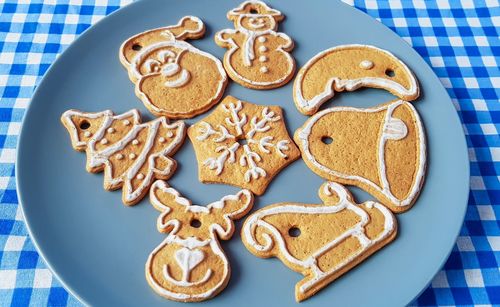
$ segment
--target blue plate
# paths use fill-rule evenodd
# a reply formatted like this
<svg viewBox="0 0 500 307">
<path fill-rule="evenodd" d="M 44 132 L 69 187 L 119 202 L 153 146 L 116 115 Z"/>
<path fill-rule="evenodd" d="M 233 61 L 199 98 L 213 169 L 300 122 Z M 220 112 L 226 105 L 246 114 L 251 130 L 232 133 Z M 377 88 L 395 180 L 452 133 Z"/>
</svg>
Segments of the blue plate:
<svg viewBox="0 0 500 307">
<path fill-rule="evenodd" d="M 225 51 L 214 43 L 213 36 L 217 30 L 234 27 L 226 18 L 226 12 L 238 5 L 239 1 L 178 1 L 152 0 L 136 2 L 107 17 L 78 38 L 51 67 L 38 87 L 26 114 L 19 143 L 17 166 L 18 192 L 30 234 L 42 256 L 67 289 L 82 301 L 91 305 L 119 306 L 134 305 L 181 305 L 157 296 L 148 285 L 144 276 L 144 265 L 149 254 L 166 236 L 156 231 L 157 211 L 150 206 L 148 198 L 132 208 L 121 203 L 121 191 L 107 193 L 103 188 L 103 176 L 88 174 L 85 170 L 85 155 L 72 150 L 69 137 L 59 120 L 62 113 L 71 108 L 92 111 L 111 109 L 118 113 L 138 107 L 148 120 L 152 118 L 134 94 L 134 88 L 118 58 L 118 49 L 123 40 L 143 30 L 173 24 L 186 15 L 200 16 L 208 27 L 205 39 L 192 41 L 193 45 L 222 58 Z M 267 1 L 287 16 L 279 30 L 290 35 L 297 44 L 293 54 L 299 67 L 320 51 L 336 45 L 352 43 L 372 44 L 389 50 L 405 61 L 419 79 L 423 94 L 415 104 L 422 117 L 428 136 L 429 160 L 427 178 L 423 191 L 413 209 L 398 216 L 400 226 L 398 239 L 305 302 L 301 306 L 349 305 L 400 306 L 408 303 L 425 288 L 448 257 L 463 221 L 469 190 L 469 165 L 464 137 L 458 117 L 449 97 L 436 76 L 420 56 L 398 36 L 378 22 L 353 8 L 336 1 L 326 0 L 308 1 Z M 222 244 L 229 258 L 233 272 L 228 286 L 219 296 L 200 304 L 214 306 L 281 306 L 294 304 L 294 284 L 302 278 L 275 259 L 260 259 L 250 254 L 241 243 L 239 235 L 240 221 L 234 238 Z M 302 161 L 296 161 L 277 176 L 265 194 L 257 199 L 255 208 L 282 201 L 319 202 L 316 192 L 323 181 L 308 169 Z M 191 143 L 187 141 L 175 157 L 180 166 L 170 183 L 195 203 L 206 204 L 238 189 L 222 185 L 205 185 L 198 182 L 195 156 Z M 292 98 L 292 81 L 286 86 L 272 91 L 255 91 L 231 83 L 225 93 L 256 103 L 279 105 L 284 109 L 289 132 L 293 133 L 306 119 L 295 108 Z M 368 107 L 393 99 L 391 95 L 381 90 L 370 89 L 340 94 L 325 106 L 349 106 Z M 359 201 L 368 200 L 370 196 L 357 189 L 351 189 Z M 199 121 L 205 114 L 187 122 Z"/>
</svg>

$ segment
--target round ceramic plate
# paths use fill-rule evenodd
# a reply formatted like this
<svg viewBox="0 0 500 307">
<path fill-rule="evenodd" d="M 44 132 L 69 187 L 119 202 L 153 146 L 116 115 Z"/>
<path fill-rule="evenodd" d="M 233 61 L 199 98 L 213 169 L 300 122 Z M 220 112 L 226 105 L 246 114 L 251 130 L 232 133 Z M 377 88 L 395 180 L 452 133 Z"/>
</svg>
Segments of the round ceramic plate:
<svg viewBox="0 0 500 307">
<path fill-rule="evenodd" d="M 166 236 L 156 231 L 156 219 L 159 213 L 150 205 L 147 197 L 135 207 L 125 207 L 121 201 L 121 191 L 107 193 L 103 188 L 103 174 L 90 174 L 85 171 L 85 154 L 73 151 L 69 137 L 59 118 L 64 111 L 72 108 L 89 111 L 111 109 L 118 113 L 134 108 L 140 109 L 148 121 L 152 116 L 134 94 L 134 88 L 118 58 L 119 45 L 127 38 L 144 30 L 173 24 L 186 15 L 199 16 L 208 27 L 204 39 L 191 41 L 196 47 L 222 58 L 225 51 L 214 43 L 213 36 L 217 30 L 234 27 L 226 18 L 226 13 L 240 2 L 207 0 L 189 1 L 144 0 L 134 3 L 107 17 L 78 38 L 51 67 L 38 87 L 26 114 L 20 139 L 17 164 L 18 192 L 31 236 L 46 262 L 68 289 L 84 303 L 108 306 L 118 305 L 167 306 L 181 305 L 156 295 L 148 285 L 144 276 L 144 265 L 149 254 Z M 420 56 L 398 36 L 378 22 L 357 10 L 339 2 L 330 0 L 302 1 L 267 1 L 287 16 L 278 29 L 292 37 L 296 44 L 293 54 L 299 67 L 320 51 L 336 45 L 355 43 L 375 45 L 391 51 L 399 57 L 414 71 L 420 82 L 423 94 L 414 104 L 420 113 L 427 131 L 429 153 L 427 178 L 422 193 L 411 211 L 397 216 L 400 227 L 397 239 L 344 276 L 301 304 L 302 306 L 349 305 L 400 306 L 408 303 L 423 290 L 446 260 L 459 232 L 467 203 L 469 176 L 467 151 L 460 122 L 450 99 L 436 76 Z M 221 243 L 231 263 L 233 273 L 226 289 L 218 297 L 200 304 L 214 306 L 281 306 L 294 304 L 294 285 L 303 277 L 289 269 L 276 259 L 261 259 L 253 256 L 244 247 L 239 237 L 240 221 L 237 232 L 232 240 Z M 255 210 L 273 203 L 286 201 L 318 203 L 317 191 L 323 180 L 313 174 L 300 159 L 282 171 L 273 181 L 264 195 L 256 199 Z M 180 166 L 169 183 L 198 204 L 206 204 L 239 189 L 223 185 L 206 185 L 198 182 L 197 166 L 192 144 L 187 140 L 175 157 Z M 308 118 L 297 111 L 292 100 L 292 82 L 279 89 L 267 91 L 249 90 L 232 82 L 225 93 L 253 103 L 279 105 L 284 109 L 289 133 L 293 133 Z M 370 107 L 394 98 L 382 90 L 366 89 L 348 93 L 341 93 L 322 107 L 341 106 Z M 352 188 L 358 201 L 372 199 L 369 195 Z M 206 115 L 187 121 L 190 125 Z"/>
</svg>

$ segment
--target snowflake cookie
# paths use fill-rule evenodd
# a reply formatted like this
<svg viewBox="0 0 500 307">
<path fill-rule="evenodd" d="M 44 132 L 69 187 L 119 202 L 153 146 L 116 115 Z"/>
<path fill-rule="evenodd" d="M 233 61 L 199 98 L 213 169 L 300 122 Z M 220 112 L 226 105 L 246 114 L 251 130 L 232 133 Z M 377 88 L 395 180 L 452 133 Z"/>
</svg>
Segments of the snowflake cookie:
<svg viewBox="0 0 500 307">
<path fill-rule="evenodd" d="M 185 123 L 180 121 L 170 124 L 164 116 L 146 123 L 141 123 L 141 117 L 137 110 L 133 109 L 120 115 L 115 115 L 109 110 L 93 113 L 88 113 L 75 110 L 69 110 L 63 113 L 61 120 L 70 135 L 73 148 L 79 151 L 87 151 L 87 171 L 94 173 L 104 171 L 104 189 L 109 190 L 115 190 L 123 187 L 122 201 L 127 205 L 133 205 L 139 202 L 148 191 L 154 179 L 169 179 L 176 169 L 176 162 L 170 158 L 182 144 L 185 136 Z"/>
<path fill-rule="evenodd" d="M 205 183 L 224 183 L 248 189 L 258 195 L 263 194 L 273 177 L 281 170 L 300 156 L 300 152 L 287 132 L 281 109 L 276 106 L 261 106 L 241 101 L 231 96 L 227 96 L 215 110 L 208 116 L 188 129 L 188 135 L 193 143 L 198 162 L 199 180 Z"/>
</svg>

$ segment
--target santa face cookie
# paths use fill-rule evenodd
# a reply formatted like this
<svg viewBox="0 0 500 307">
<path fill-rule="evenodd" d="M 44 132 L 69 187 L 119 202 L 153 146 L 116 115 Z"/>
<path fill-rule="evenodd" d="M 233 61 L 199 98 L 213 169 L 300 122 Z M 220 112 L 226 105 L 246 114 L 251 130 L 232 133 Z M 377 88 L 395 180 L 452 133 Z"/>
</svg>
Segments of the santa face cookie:
<svg viewBox="0 0 500 307">
<path fill-rule="evenodd" d="M 194 47 L 183 40 L 189 38 L 198 38 L 203 36 L 205 29 L 201 20 L 196 17 L 189 16 L 184 18 L 175 26 L 155 29 L 141 33 L 129 39 L 121 45 L 120 58 L 122 63 L 128 70 L 130 79 L 136 84 L 135 90 L 136 94 L 150 111 L 157 116 L 166 116 L 170 118 L 190 118 L 206 111 L 221 99 L 227 83 L 227 76 L 220 61 L 215 57 Z"/>
<path fill-rule="evenodd" d="M 156 181 L 153 185 L 150 192 L 151 202 L 156 209 L 162 212 L 157 221 L 158 231 L 168 233 L 167 238 L 150 254 L 145 267 L 147 281 L 155 292 L 171 300 L 186 302 L 193 302 L 206 300 L 213 297 L 225 288 L 230 278 L 230 265 L 224 253 L 219 244 L 219 239 L 228 240 L 232 237 L 235 228 L 233 220 L 239 219 L 249 212 L 253 204 L 253 195 L 247 190 L 242 190 L 235 195 L 227 195 L 220 200 L 204 206 L 192 205 L 190 201 L 182 196 L 175 190 L 162 181 Z"/>
<path fill-rule="evenodd" d="M 370 45 L 342 45 L 321 52 L 306 63 L 300 70 L 294 82 L 294 99 L 296 106 L 301 113 L 308 115 L 315 114 L 321 105 L 334 96 L 334 92 L 353 91 L 361 87 L 382 88 L 400 98 L 409 101 L 416 99 L 419 95 L 419 87 L 415 76 L 405 64 L 388 51 Z"/>
<path fill-rule="evenodd" d="M 319 112 L 307 120 L 304 125 L 295 132 L 294 138 L 300 149 L 304 160 L 307 166 L 320 176 L 326 179 L 344 184 L 357 186 L 371 194 L 394 212 L 403 212 L 410 209 L 417 197 L 423 184 L 426 167 L 426 142 L 422 123 L 416 110 L 410 103 L 399 100 L 374 107 L 365 109 L 346 107 L 334 107 Z"/>
<path fill-rule="evenodd" d="M 146 123 L 141 123 L 140 113 L 135 109 L 119 115 L 114 115 L 112 111 L 107 110 L 102 112 L 88 113 L 75 110 L 67 110 L 60 119 L 70 135 L 73 148 L 79 151 L 87 151 L 87 171 L 94 173 L 104 171 L 104 189 L 109 190 L 123 189 L 122 200 L 127 205 L 133 205 L 140 201 L 148 191 L 154 179 L 169 179 L 176 169 L 176 162 L 170 158 L 182 144 L 185 136 L 185 125 L 181 120 L 170 125 L 165 117 L 161 117 Z"/>
<path fill-rule="evenodd" d="M 295 285 L 295 297 L 298 302 L 305 300 L 360 263 L 365 259 L 389 243 L 396 237 L 397 229 L 397 223 L 395 218 L 389 210 L 379 203 L 369 201 L 362 204 L 356 204 L 348 190 L 339 184 L 327 182 L 319 189 L 319 195 L 324 204 L 281 203 L 265 207 L 255 212 L 246 219 L 241 233 L 243 242 L 248 250 L 253 254 L 262 258 L 277 257 L 288 267 L 305 277 Z"/>
<path fill-rule="evenodd" d="M 188 129 L 188 135 L 193 144 L 198 162 L 199 181 L 206 183 L 224 183 L 248 189 L 258 195 L 263 194 L 273 177 L 281 170 L 300 156 L 300 152 L 289 136 L 286 129 L 281 108 L 274 106 L 261 106 L 241 101 L 228 95 L 211 114 L 195 124 Z"/>
<path fill-rule="evenodd" d="M 246 1 L 237 8 L 230 11 L 227 15 L 228 19 L 234 22 L 235 29 L 226 29 L 216 33 L 215 40 L 218 45 L 229 50 L 224 57 L 224 66 L 230 77 L 236 82 L 246 87 L 254 89 L 270 89 L 279 87 L 287 83 L 293 76 L 295 69 L 295 62 L 290 53 L 294 46 L 293 42 L 285 33 L 277 33 L 278 24 L 284 17 L 280 12 L 269 7 L 261 1 Z"/>
</svg>

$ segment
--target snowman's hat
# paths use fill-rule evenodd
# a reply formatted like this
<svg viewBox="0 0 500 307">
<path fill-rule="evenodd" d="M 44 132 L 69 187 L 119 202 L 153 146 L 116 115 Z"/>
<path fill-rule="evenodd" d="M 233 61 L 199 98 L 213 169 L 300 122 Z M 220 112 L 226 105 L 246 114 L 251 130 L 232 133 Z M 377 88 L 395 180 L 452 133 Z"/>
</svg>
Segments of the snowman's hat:
<svg viewBox="0 0 500 307">
<path fill-rule="evenodd" d="M 238 7 L 228 12 L 227 18 L 231 20 L 236 20 L 239 16 L 244 15 L 270 15 L 277 21 L 281 21 L 284 17 L 280 11 L 270 8 L 268 5 L 261 1 L 245 1 Z"/>
</svg>

